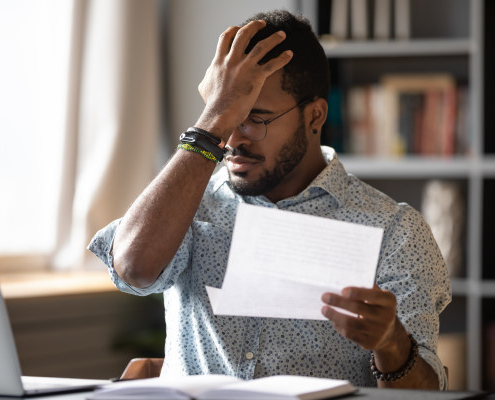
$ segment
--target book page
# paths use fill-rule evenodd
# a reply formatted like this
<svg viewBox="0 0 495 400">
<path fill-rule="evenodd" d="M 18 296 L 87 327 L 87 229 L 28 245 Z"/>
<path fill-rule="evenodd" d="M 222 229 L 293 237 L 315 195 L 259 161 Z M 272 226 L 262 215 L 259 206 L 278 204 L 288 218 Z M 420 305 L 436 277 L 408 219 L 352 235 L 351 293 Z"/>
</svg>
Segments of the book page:
<svg viewBox="0 0 495 400">
<path fill-rule="evenodd" d="M 210 299 L 214 312 L 220 315 L 235 315 L 265 317 L 313 319 L 325 319 L 321 313 L 322 302 L 321 295 L 328 291 L 338 293 L 346 286 L 373 287 L 383 231 L 379 228 L 371 227 L 297 213 L 241 204 L 238 210 L 229 257 L 227 270 L 221 291 L 208 289 L 209 295 L 216 295 L 214 299 Z"/>
<path fill-rule="evenodd" d="M 207 390 L 242 381 L 241 379 L 232 376 L 224 375 L 194 375 L 192 376 L 174 376 L 116 382 L 94 392 L 89 399 L 96 400 L 111 400 L 116 399 L 139 400 L 147 399 L 174 400 L 188 400 L 196 397 L 201 393 Z"/>
<path fill-rule="evenodd" d="M 314 377 L 280 375 L 255 379 L 221 387 L 204 392 L 198 396 L 198 400 L 247 399 L 245 400 L 262 399 L 303 399 L 307 400 L 328 398 L 354 392 L 356 390 L 349 381 Z"/>
</svg>

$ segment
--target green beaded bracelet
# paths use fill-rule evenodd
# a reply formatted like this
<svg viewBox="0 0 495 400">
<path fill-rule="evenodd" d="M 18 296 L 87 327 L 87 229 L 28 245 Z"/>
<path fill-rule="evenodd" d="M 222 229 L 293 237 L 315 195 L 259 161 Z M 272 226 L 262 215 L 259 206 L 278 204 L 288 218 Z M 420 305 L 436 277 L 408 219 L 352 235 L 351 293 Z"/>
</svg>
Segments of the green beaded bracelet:
<svg viewBox="0 0 495 400">
<path fill-rule="evenodd" d="M 219 161 L 218 160 L 212 153 L 198 147 L 196 147 L 186 143 L 182 143 L 178 145 L 177 149 L 183 149 L 183 150 L 195 152 L 202 155 L 209 160 L 214 161 L 212 162 L 218 163 Z"/>
</svg>

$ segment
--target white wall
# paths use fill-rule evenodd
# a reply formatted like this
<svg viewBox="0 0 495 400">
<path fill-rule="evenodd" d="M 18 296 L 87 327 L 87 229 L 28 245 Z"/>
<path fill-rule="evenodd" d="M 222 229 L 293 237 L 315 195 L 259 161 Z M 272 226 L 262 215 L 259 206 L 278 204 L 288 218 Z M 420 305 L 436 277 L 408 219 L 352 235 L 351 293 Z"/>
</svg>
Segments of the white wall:
<svg viewBox="0 0 495 400">
<path fill-rule="evenodd" d="M 302 5 L 305 16 L 310 1 L 302 2 L 294 0 L 170 0 L 166 4 L 166 49 L 164 61 L 166 70 L 165 84 L 166 94 L 166 128 L 172 150 L 177 144 L 180 133 L 195 123 L 203 108 L 203 103 L 197 89 L 213 57 L 219 35 L 230 26 L 242 23 L 246 19 L 261 11 L 283 8 L 296 13 Z"/>
</svg>

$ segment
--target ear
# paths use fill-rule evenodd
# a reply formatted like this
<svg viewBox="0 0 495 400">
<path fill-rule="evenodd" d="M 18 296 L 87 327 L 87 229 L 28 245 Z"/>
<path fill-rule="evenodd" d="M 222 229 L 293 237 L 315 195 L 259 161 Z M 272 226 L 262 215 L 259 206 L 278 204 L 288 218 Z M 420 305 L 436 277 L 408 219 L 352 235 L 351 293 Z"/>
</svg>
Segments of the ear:
<svg viewBox="0 0 495 400">
<path fill-rule="evenodd" d="M 311 132 L 311 137 L 316 132 L 317 136 L 319 137 L 322 127 L 326 120 L 327 116 L 328 109 L 328 105 L 326 101 L 322 98 L 318 98 L 308 104 L 305 109 L 305 113 L 307 126 L 306 127 L 309 132 Z"/>
</svg>

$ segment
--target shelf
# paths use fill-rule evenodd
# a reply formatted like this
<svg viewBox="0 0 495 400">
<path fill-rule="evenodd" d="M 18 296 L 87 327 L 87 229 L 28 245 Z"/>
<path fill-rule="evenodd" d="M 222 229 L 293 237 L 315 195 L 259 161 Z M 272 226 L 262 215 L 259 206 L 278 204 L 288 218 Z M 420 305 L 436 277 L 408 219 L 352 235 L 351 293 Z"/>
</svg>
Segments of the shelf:
<svg viewBox="0 0 495 400">
<path fill-rule="evenodd" d="M 348 172 L 363 178 L 426 178 L 466 179 L 475 176 L 482 176 L 486 178 L 495 178 L 495 155 L 486 156 L 481 159 L 476 159 L 462 156 L 446 157 L 409 156 L 392 158 L 382 158 L 370 156 L 346 155 L 342 155 L 338 157 Z"/>
<path fill-rule="evenodd" d="M 481 290 L 482 296 L 486 298 L 495 298 L 495 280 L 484 280 L 481 284 Z"/>
<path fill-rule="evenodd" d="M 414 56 L 423 57 L 429 55 L 436 56 L 459 55 L 469 55 L 475 51 L 475 45 L 468 39 L 417 40 L 413 40 L 365 41 L 334 41 L 323 37 L 320 41 L 328 58 L 365 57 L 385 57 Z"/>
<path fill-rule="evenodd" d="M 495 280 L 486 280 L 482 281 L 460 278 L 451 278 L 452 292 L 454 296 L 475 296 L 485 298 L 495 298 Z"/>
<path fill-rule="evenodd" d="M 470 174 L 484 167 L 482 162 L 478 167 L 471 159 L 464 157 L 455 157 L 449 158 L 417 156 L 411 156 L 400 158 L 394 158 L 384 159 L 376 157 L 354 156 L 343 155 L 339 158 L 348 172 L 363 178 L 468 178 Z M 495 172 L 495 162 L 485 164 L 487 169 L 491 169 Z"/>
<path fill-rule="evenodd" d="M 458 278 L 451 278 L 452 292 L 454 297 L 455 295 L 460 296 L 458 295 L 464 296 L 468 295 L 468 282 L 466 279 Z"/>
<path fill-rule="evenodd" d="M 495 155 L 485 155 L 481 166 L 483 174 L 486 178 L 495 178 Z"/>
</svg>

